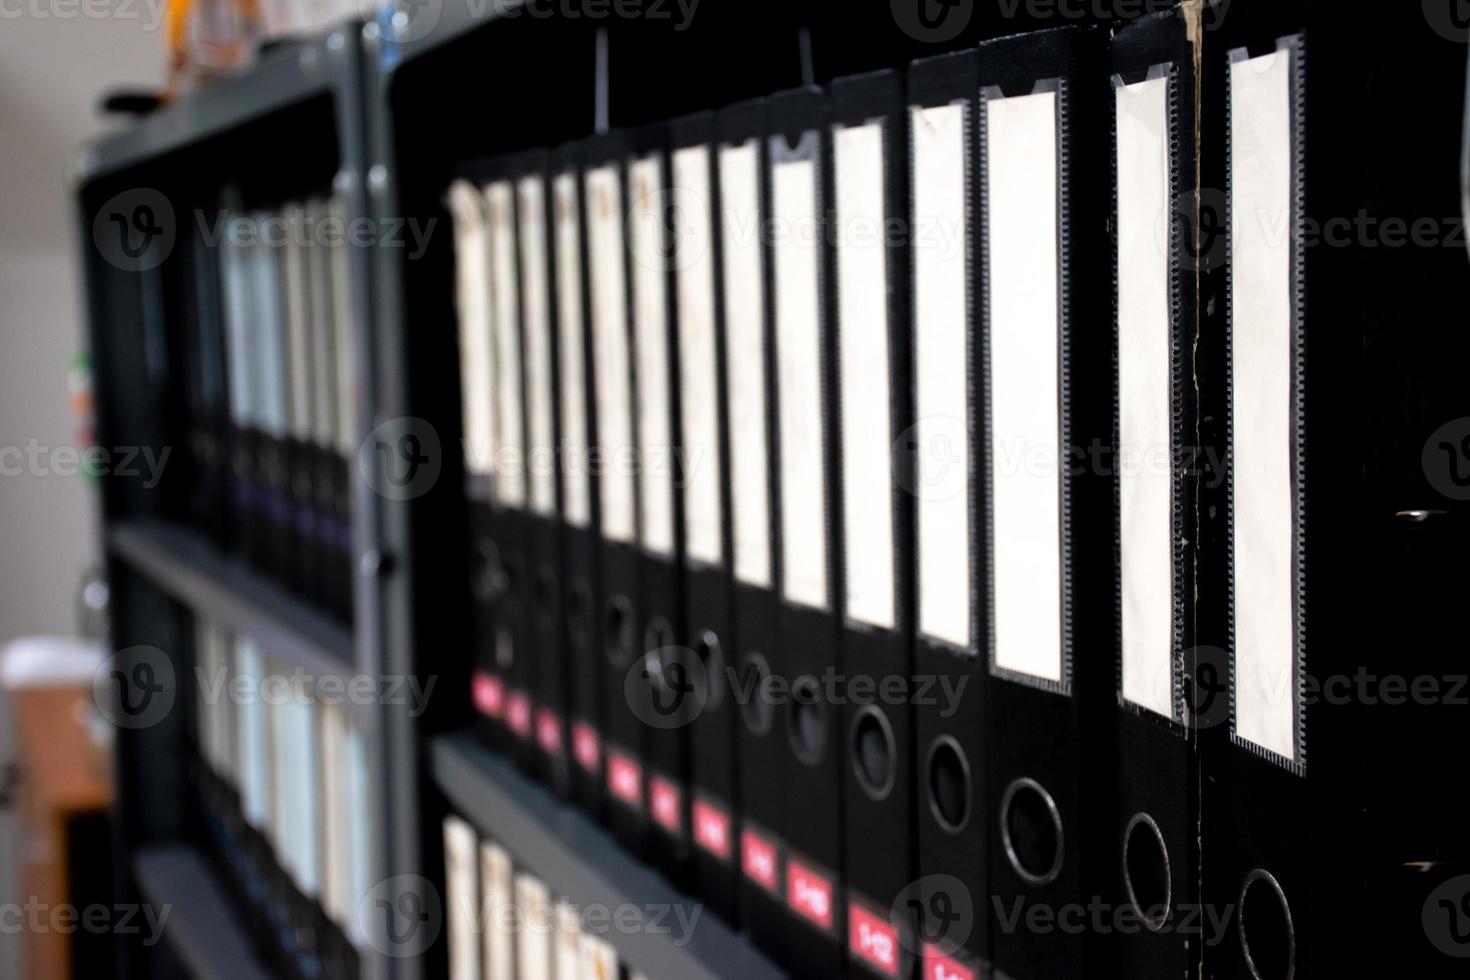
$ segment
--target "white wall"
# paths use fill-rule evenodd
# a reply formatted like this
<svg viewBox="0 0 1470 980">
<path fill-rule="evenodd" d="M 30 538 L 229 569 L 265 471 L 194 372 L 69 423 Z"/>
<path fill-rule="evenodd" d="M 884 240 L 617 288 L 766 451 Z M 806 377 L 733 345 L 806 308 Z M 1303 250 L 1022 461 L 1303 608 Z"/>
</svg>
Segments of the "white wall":
<svg viewBox="0 0 1470 980">
<path fill-rule="evenodd" d="M 25 449 L 32 440 L 46 449 L 72 444 L 74 435 L 67 390 L 68 363 L 82 346 L 84 306 L 79 286 L 67 166 L 70 149 L 104 128 L 95 111 L 100 91 L 119 83 L 156 87 L 166 62 L 157 0 L 0 0 L 0 449 Z M 0 644 L 18 635 L 74 632 L 74 597 L 79 576 L 97 555 L 93 492 L 78 478 L 27 472 L 12 476 L 16 457 L 10 452 L 0 462 Z M 0 812 L 0 902 L 14 900 L 10 817 Z M 14 937 L 0 933 L 0 977 L 19 977 Z M 9 759 L 10 719 L 0 709 L 0 760 Z"/>
</svg>

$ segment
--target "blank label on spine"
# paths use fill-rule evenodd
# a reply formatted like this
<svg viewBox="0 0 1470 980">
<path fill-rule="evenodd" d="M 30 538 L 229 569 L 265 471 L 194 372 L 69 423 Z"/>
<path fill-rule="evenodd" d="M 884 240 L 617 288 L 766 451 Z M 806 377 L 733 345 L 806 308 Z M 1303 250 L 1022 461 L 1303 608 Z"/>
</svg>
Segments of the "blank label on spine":
<svg viewBox="0 0 1470 980">
<path fill-rule="evenodd" d="M 639 468 L 641 474 L 642 546 L 651 553 L 668 557 L 674 553 L 674 477 L 670 395 L 670 368 L 668 348 L 667 259 L 665 250 L 663 190 L 659 157 L 655 155 L 629 163 L 630 210 L 629 217 L 636 346 Z"/>
<path fill-rule="evenodd" d="M 862 234 L 862 230 L 887 228 L 885 185 L 885 126 L 877 122 L 859 126 L 838 128 L 834 134 L 835 196 L 837 223 L 838 328 L 840 335 L 842 469 L 846 563 L 845 601 L 847 617 L 878 628 L 891 629 L 895 626 L 892 467 L 893 438 L 890 413 L 887 255 L 882 235 Z"/>
<path fill-rule="evenodd" d="M 468 182 L 457 182 L 450 188 L 450 202 L 455 228 L 457 306 L 465 456 L 468 472 L 488 476 L 493 455 L 492 399 L 488 272 L 488 257 L 483 203 L 478 192 Z"/>
<path fill-rule="evenodd" d="M 617 166 L 609 165 L 588 171 L 586 178 L 588 201 L 590 286 L 598 431 L 601 453 L 601 531 L 608 540 L 628 544 L 634 543 L 636 527 L 629 342 L 627 332 L 626 287 L 624 280 L 624 247 L 621 193 Z"/>
<path fill-rule="evenodd" d="M 823 423 L 821 371 L 822 356 L 819 263 L 821 234 L 816 161 L 809 158 L 772 163 L 772 193 L 776 347 L 778 376 L 784 595 L 791 602 L 813 608 L 828 607 Z M 815 142 L 815 133 L 805 138 Z"/>
<path fill-rule="evenodd" d="M 521 179 L 518 187 L 519 203 L 519 235 L 525 362 L 527 385 L 527 430 L 528 442 L 526 464 L 529 477 L 529 503 L 531 511 L 542 516 L 554 516 L 556 504 L 556 475 L 554 463 L 554 429 L 547 246 L 545 184 L 540 175 Z"/>
<path fill-rule="evenodd" d="M 491 276 L 497 434 L 494 483 L 497 502 L 506 507 L 519 509 L 525 505 L 525 434 L 522 395 L 522 369 L 515 226 L 516 220 L 513 190 L 508 180 L 490 184 L 487 190 Z"/>
<path fill-rule="evenodd" d="M 722 562 L 721 468 L 718 418 L 718 369 L 715 327 L 714 255 L 709 147 L 697 146 L 676 150 L 673 155 L 674 196 L 679 237 L 675 247 L 681 371 L 680 381 L 685 480 L 686 545 L 690 559 L 712 565 Z"/>
<path fill-rule="evenodd" d="M 1127 701 L 1168 718 L 1175 718 L 1172 415 L 1173 411 L 1172 328 L 1170 312 L 1170 254 L 1160 231 L 1171 212 L 1169 77 L 1161 73 L 1133 85 L 1114 84 L 1117 138 L 1119 474 L 1121 538 L 1122 694 Z"/>
<path fill-rule="evenodd" d="M 591 506 L 585 385 L 585 376 L 579 198 L 576 174 L 568 172 L 556 177 L 554 183 L 558 303 L 557 307 L 562 411 L 561 427 L 562 469 L 564 476 L 564 518 L 575 528 L 588 528 L 591 520 Z"/>
<path fill-rule="evenodd" d="M 1258 58 L 1235 57 L 1230 66 L 1230 197 L 1231 275 L 1230 279 L 1231 407 L 1235 735 L 1286 760 L 1299 762 L 1296 680 L 1299 668 L 1297 510 L 1300 459 L 1296 442 L 1300 404 L 1294 374 L 1298 333 L 1293 276 L 1293 234 L 1282 234 L 1294 217 L 1293 48 L 1285 48 Z"/>
<path fill-rule="evenodd" d="M 768 491 L 767 396 L 764 325 L 765 288 L 762 263 L 759 183 L 760 151 L 755 140 L 720 150 L 722 209 L 721 238 L 724 270 L 731 452 L 732 512 L 735 578 L 748 585 L 769 588 L 772 583 L 770 510 Z"/>
<path fill-rule="evenodd" d="M 1062 530 L 1062 469 L 1065 464 L 1060 429 L 1060 324 L 1059 287 L 1057 93 L 1048 91 L 1010 98 L 984 98 L 987 224 L 990 457 L 993 656 L 996 668 L 1059 684 L 1064 680 Z"/>
<path fill-rule="evenodd" d="M 967 133 L 967 105 L 955 104 L 912 110 L 916 369 L 916 483 L 918 543 L 918 629 L 923 635 L 974 652 L 971 624 L 970 422 L 972 415 L 969 391 L 970 295 L 968 249 L 971 231 L 967 209 L 971 164 Z"/>
<path fill-rule="evenodd" d="M 480 980 L 480 946 L 477 935 L 479 924 L 479 905 L 477 841 L 473 828 L 459 817 L 445 817 L 443 828 L 448 904 L 448 952 L 450 980 Z"/>
</svg>

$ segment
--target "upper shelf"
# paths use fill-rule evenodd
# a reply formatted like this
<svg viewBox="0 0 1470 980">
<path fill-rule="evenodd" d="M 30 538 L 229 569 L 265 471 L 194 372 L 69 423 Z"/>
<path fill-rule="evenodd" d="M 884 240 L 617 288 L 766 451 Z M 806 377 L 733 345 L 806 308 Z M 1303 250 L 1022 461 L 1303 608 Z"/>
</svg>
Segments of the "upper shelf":
<svg viewBox="0 0 1470 980">
<path fill-rule="evenodd" d="M 169 914 L 163 932 L 192 976 L 203 980 L 267 980 L 269 974 L 255 959 L 249 940 L 241 928 L 221 887 L 217 884 L 204 857 L 186 845 L 170 845 L 145 848 L 134 858 L 133 873 L 146 902 Z"/>
<path fill-rule="evenodd" d="M 346 22 L 321 36 L 290 40 L 261 54 L 254 63 L 166 106 L 127 127 L 101 137 L 75 150 L 70 171 L 77 185 L 126 170 L 236 128 L 252 120 L 336 89 L 349 77 L 348 62 L 356 48 L 360 23 Z"/>
<path fill-rule="evenodd" d="M 558 800 L 543 786 L 522 775 L 514 766 L 483 748 L 471 734 L 437 737 L 432 744 L 432 767 L 435 780 L 457 811 L 503 846 L 557 893 L 584 907 L 597 906 L 609 909 L 696 908 L 701 904 L 673 888 L 654 871 L 628 855 L 601 826 L 580 811 Z M 605 935 L 631 970 L 649 976 L 712 980 L 735 977 L 744 980 L 775 980 L 786 976 L 706 908 L 692 923 L 689 941 L 677 944 L 667 932 L 651 929 L 612 929 Z"/>
<path fill-rule="evenodd" d="M 272 656 L 290 662 L 315 675 L 351 675 L 355 661 L 352 635 L 347 629 L 267 579 L 243 561 L 224 555 L 194 530 L 158 521 L 123 521 L 108 531 L 107 539 L 110 552 L 152 580 L 165 591 L 228 628 L 248 633 Z"/>
</svg>

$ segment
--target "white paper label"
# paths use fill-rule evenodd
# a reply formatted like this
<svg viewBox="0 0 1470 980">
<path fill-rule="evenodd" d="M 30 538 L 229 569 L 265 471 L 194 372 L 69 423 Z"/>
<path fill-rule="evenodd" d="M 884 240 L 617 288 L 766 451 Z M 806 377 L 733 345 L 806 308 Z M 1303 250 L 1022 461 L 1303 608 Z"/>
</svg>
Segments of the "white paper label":
<svg viewBox="0 0 1470 980">
<path fill-rule="evenodd" d="M 458 181 L 450 188 L 450 202 L 455 226 L 457 306 L 466 469 L 474 475 L 489 475 L 494 457 L 492 381 L 490 375 L 492 362 L 490 329 L 487 234 L 483 198 L 468 182 Z"/>
<path fill-rule="evenodd" d="M 510 854 L 503 848 L 491 842 L 482 842 L 480 851 L 485 923 L 482 933 L 484 969 L 486 980 L 517 980 L 515 950 L 517 917 L 511 907 L 515 901 L 513 864 Z"/>
<path fill-rule="evenodd" d="M 355 913 L 350 900 L 350 868 L 351 856 L 348 852 L 349 839 L 350 803 L 346 796 L 344 729 L 344 706 L 323 703 L 319 717 L 322 752 L 321 766 L 323 777 L 323 820 L 326 846 L 322 898 L 324 910 L 330 919 L 339 925 L 344 925 Z"/>
<path fill-rule="evenodd" d="M 301 237 L 312 230 L 305 225 L 303 207 L 298 203 L 291 203 L 284 208 L 281 217 L 286 231 L 283 247 L 275 250 L 281 262 L 284 274 L 288 369 L 290 389 L 290 427 L 292 436 L 298 440 L 308 440 L 312 437 L 314 419 L 313 386 L 314 371 L 310 338 L 311 297 L 309 269 Z"/>
<path fill-rule="evenodd" d="M 477 873 L 477 843 L 475 830 L 459 817 L 450 816 L 445 819 L 443 829 L 446 869 L 449 974 L 450 980 L 480 980 L 480 958 Z"/>
<path fill-rule="evenodd" d="M 727 347 L 727 387 L 729 400 L 734 567 L 736 579 L 746 584 L 769 589 L 772 583 L 771 528 L 768 490 L 767 399 L 764 316 L 765 290 L 762 260 L 759 185 L 760 150 L 756 140 L 720 149 L 722 212 L 721 232 Z"/>
<path fill-rule="evenodd" d="M 543 517 L 554 517 L 556 505 L 556 487 L 549 295 L 547 259 L 545 180 L 538 176 L 523 179 L 519 185 L 519 236 L 528 420 L 526 468 L 529 474 L 531 511 Z"/>
<path fill-rule="evenodd" d="M 494 484 L 496 501 L 503 507 L 517 509 L 524 507 L 526 499 L 525 462 L 525 424 L 522 395 L 522 368 L 516 245 L 516 221 L 513 190 L 508 180 L 490 184 L 487 190 L 491 281 L 494 382 L 496 403 L 494 416 L 497 426 L 494 463 Z"/>
<path fill-rule="evenodd" d="M 893 479 L 892 456 L 894 442 L 890 417 L 888 283 L 885 237 L 889 215 L 886 211 L 885 125 L 877 122 L 834 130 L 838 303 L 843 464 L 844 533 L 847 556 L 845 589 L 846 615 L 853 620 L 883 629 L 895 627 Z"/>
<path fill-rule="evenodd" d="M 241 761 L 241 777 L 244 817 L 254 827 L 263 831 L 269 824 L 268 754 L 269 741 L 266 729 L 265 706 L 260 698 L 247 698 L 242 703 L 237 717 L 239 722 L 239 738 L 242 746 Z M 251 639 L 238 637 L 235 650 L 236 672 L 253 689 L 257 689 L 263 678 L 262 658 L 259 649 Z"/>
<path fill-rule="evenodd" d="M 583 980 L 581 969 L 581 922 L 576 908 L 566 901 L 560 901 L 556 907 L 557 936 L 556 959 L 556 980 Z"/>
<path fill-rule="evenodd" d="M 673 443 L 671 419 L 666 275 L 664 191 L 658 155 L 629 162 L 630 197 L 629 238 L 631 248 L 636 352 L 636 384 L 642 517 L 641 542 L 646 551 L 662 556 L 673 556 L 675 539 Z"/>
<path fill-rule="evenodd" d="M 331 247 L 331 275 L 333 295 L 333 328 L 336 363 L 337 407 L 335 412 L 337 431 L 335 440 L 337 452 L 344 456 L 350 456 L 357 451 L 357 427 L 356 405 L 358 372 L 354 344 L 356 333 L 356 310 L 351 271 L 352 253 L 348 244 L 340 243 Z M 331 217 L 338 222 L 347 221 L 347 208 L 341 197 L 332 198 L 330 206 Z"/>
<path fill-rule="evenodd" d="M 1063 453 L 1060 424 L 1060 343 L 1057 136 L 1057 94 L 1049 91 L 1010 98 L 986 98 L 987 249 L 989 260 L 989 308 L 990 476 L 992 528 L 992 627 L 995 667 L 1059 684 L 1063 681 L 1061 526 Z"/>
<path fill-rule="evenodd" d="M 960 103 L 912 110 L 914 224 L 916 415 L 916 465 L 918 628 L 921 634 L 973 652 L 971 598 L 970 434 L 972 414 L 968 381 L 970 335 L 968 261 L 970 234 L 967 210 L 971 164 L 967 133 L 968 105 Z"/>
<path fill-rule="evenodd" d="M 629 341 L 627 327 L 626 286 L 624 279 L 624 246 L 621 195 L 618 170 L 613 164 L 588 171 L 585 183 L 588 198 L 590 287 L 598 435 L 601 453 L 601 534 L 610 541 L 634 544 L 636 526 Z"/>
<path fill-rule="evenodd" d="M 1131 85 L 1115 85 L 1117 145 L 1119 472 L 1121 537 L 1122 695 L 1127 701 L 1168 718 L 1175 718 L 1172 414 L 1173 397 L 1168 228 L 1171 219 L 1169 79 L 1162 75 Z"/>
<path fill-rule="evenodd" d="M 676 209 L 677 243 L 673 254 L 676 262 L 681 371 L 680 381 L 684 461 L 686 545 L 690 559 L 712 565 L 723 561 L 717 353 L 715 330 L 715 299 L 712 198 L 710 183 L 710 148 L 699 146 L 679 149 L 673 153 L 674 190 L 671 202 Z"/>
<path fill-rule="evenodd" d="M 287 435 L 289 419 L 289 394 L 286 375 L 286 328 L 281 287 L 281 273 L 278 249 L 268 244 L 263 235 L 250 247 L 253 289 L 252 326 L 259 339 L 254 349 L 257 358 L 255 370 L 259 372 L 257 413 L 256 417 L 261 429 L 280 439 Z M 253 217 L 258 229 L 270 227 L 271 217 L 267 212 L 257 212 Z"/>
<path fill-rule="evenodd" d="M 521 913 L 521 926 L 517 937 L 518 959 L 518 980 L 552 980 L 552 944 L 555 927 L 554 912 L 549 891 L 541 881 L 529 875 L 521 874 L 516 877 L 516 900 Z"/>
<path fill-rule="evenodd" d="M 255 342 L 251 316 L 253 283 L 251 278 L 250 255 L 246 248 L 238 244 L 240 231 L 246 219 L 239 216 L 229 218 L 229 230 L 219 243 L 230 391 L 231 417 L 238 425 L 251 426 L 255 424 L 256 403 L 252 396 L 252 387 L 258 381 L 252 368 L 254 361 L 253 346 Z"/>
<path fill-rule="evenodd" d="M 306 204 L 310 233 L 307 249 L 311 302 L 310 330 L 312 347 L 314 416 L 312 438 L 319 447 L 331 446 L 337 429 L 336 368 L 333 336 L 335 315 L 329 250 L 319 233 L 328 215 L 326 202 L 321 199 L 313 199 Z"/>
<path fill-rule="evenodd" d="M 792 160 L 772 164 L 772 193 L 776 348 L 779 394 L 784 595 L 792 603 L 822 609 L 828 605 L 824 460 L 825 440 L 821 382 L 820 223 L 816 163 L 811 160 Z"/>
<path fill-rule="evenodd" d="M 561 436 L 564 483 L 564 518 L 572 526 L 585 529 L 590 526 L 591 514 L 585 384 L 585 367 L 581 246 L 581 223 L 576 173 L 559 174 L 554 183 L 556 226 L 556 258 L 558 285 L 558 319 L 562 417 Z"/>
<path fill-rule="evenodd" d="M 616 951 L 611 944 L 589 932 L 583 932 L 581 939 L 582 945 L 582 975 L 585 980 L 618 980 L 620 973 Z"/>
<path fill-rule="evenodd" d="M 1296 543 L 1297 458 L 1295 452 L 1293 237 L 1282 230 L 1292 228 L 1294 197 L 1292 178 L 1293 138 L 1292 51 L 1286 48 L 1258 58 L 1234 60 L 1230 67 L 1230 181 L 1232 398 L 1234 685 L 1236 736 L 1289 761 L 1298 761 L 1296 686 L 1299 658 L 1296 633 L 1297 558 Z"/>
</svg>

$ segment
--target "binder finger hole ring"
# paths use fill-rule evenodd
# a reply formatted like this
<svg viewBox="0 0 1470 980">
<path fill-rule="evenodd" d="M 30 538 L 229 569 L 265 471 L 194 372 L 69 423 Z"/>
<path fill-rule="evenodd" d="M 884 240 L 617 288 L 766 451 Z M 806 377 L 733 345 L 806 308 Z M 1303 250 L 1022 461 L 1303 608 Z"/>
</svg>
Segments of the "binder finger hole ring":
<svg viewBox="0 0 1470 980">
<path fill-rule="evenodd" d="M 477 544 L 474 553 L 475 573 L 472 578 L 475 596 L 482 601 L 489 602 L 494 600 L 505 590 L 505 573 L 498 548 L 491 541 L 483 540 Z"/>
<path fill-rule="evenodd" d="M 1022 880 L 1033 886 L 1042 886 L 1055 881 L 1061 870 L 1064 854 L 1064 833 L 1058 807 L 1049 792 L 1032 778 L 1022 777 L 1012 782 L 1005 790 L 1000 805 L 1001 836 L 1005 852 L 1013 869 Z"/>
<path fill-rule="evenodd" d="M 770 675 L 769 663 L 763 655 L 753 651 L 744 658 L 741 669 L 742 689 L 745 693 L 741 705 L 741 714 L 750 731 L 760 737 L 766 734 L 771 730 L 773 710 L 769 700 L 767 691 Z"/>
<path fill-rule="evenodd" d="M 1295 937 L 1289 903 L 1278 881 L 1270 872 L 1259 868 L 1250 872 L 1244 880 L 1238 902 L 1238 927 L 1242 951 L 1251 976 L 1256 980 L 1293 980 L 1295 960 Z"/>
<path fill-rule="evenodd" d="M 789 722 L 789 733 L 794 750 L 801 761 L 810 766 L 821 764 L 825 754 L 827 722 L 827 707 L 822 698 L 822 692 L 816 679 L 808 674 L 797 679 L 793 686 Z"/>
<path fill-rule="evenodd" d="M 851 755 L 853 768 L 860 786 L 873 801 L 882 801 L 891 793 L 896 781 L 897 762 L 895 737 L 887 716 L 874 705 L 866 705 L 854 717 L 851 735 Z"/>
<path fill-rule="evenodd" d="M 567 596 L 567 619 L 569 635 L 572 642 L 578 649 L 585 650 L 593 640 L 592 609 L 592 601 L 590 590 L 585 582 L 577 582 L 572 587 Z"/>
<path fill-rule="evenodd" d="M 537 618 L 544 628 L 553 628 L 556 619 L 555 597 L 557 593 L 555 572 L 552 567 L 544 564 L 538 568 L 534 584 L 535 595 L 534 601 Z"/>
<path fill-rule="evenodd" d="M 970 765 L 962 748 L 952 736 L 944 735 L 935 740 L 930 747 L 926 768 L 928 775 L 929 803 L 932 814 L 941 827 L 951 834 L 961 833 L 969 822 L 972 793 L 972 779 Z"/>
<path fill-rule="evenodd" d="M 1131 818 L 1123 835 L 1123 874 L 1127 899 L 1139 916 L 1144 926 L 1152 932 L 1161 932 L 1167 924 L 1172 908 L 1172 873 L 1168 850 L 1161 831 L 1154 819 L 1146 813 L 1138 813 Z"/>
</svg>

